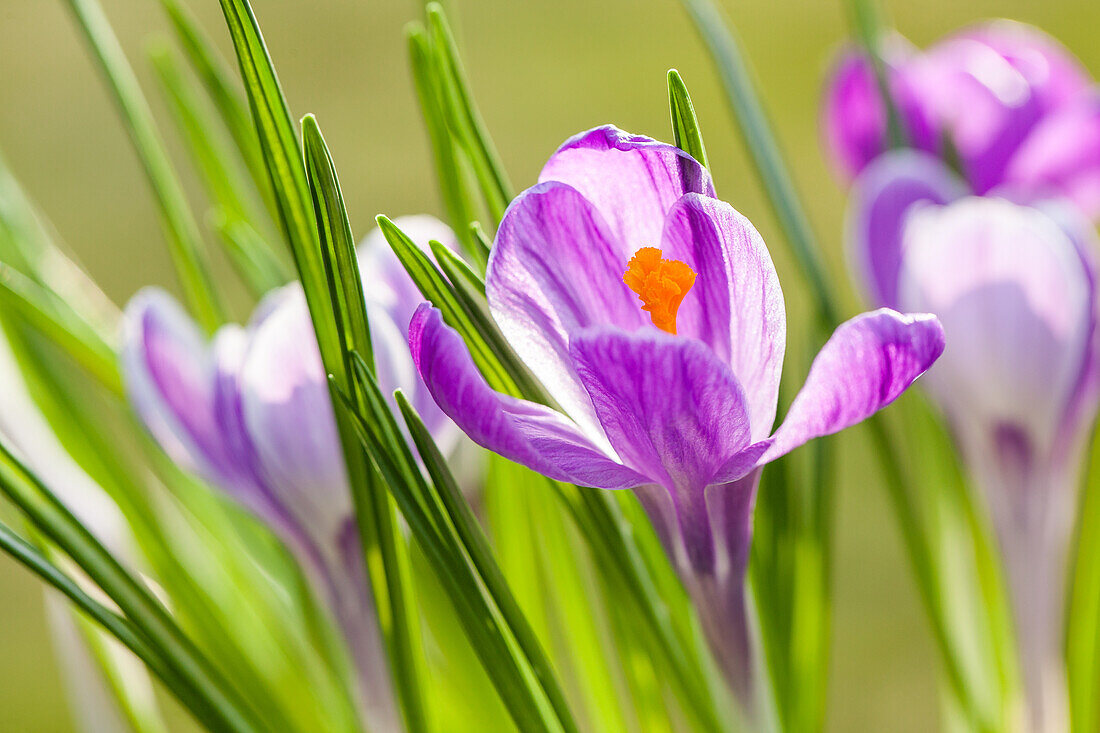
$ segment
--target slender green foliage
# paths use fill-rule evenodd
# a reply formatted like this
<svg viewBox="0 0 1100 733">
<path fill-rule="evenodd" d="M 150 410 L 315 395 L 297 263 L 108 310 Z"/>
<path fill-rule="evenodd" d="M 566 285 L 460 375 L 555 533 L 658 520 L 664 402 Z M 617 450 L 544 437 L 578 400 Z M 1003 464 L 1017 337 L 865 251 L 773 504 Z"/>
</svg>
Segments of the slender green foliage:
<svg viewBox="0 0 1100 733">
<path fill-rule="evenodd" d="M 236 692 L 179 628 L 165 609 L 140 582 L 127 572 L 111 554 L 11 452 L 5 443 L 0 439 L 0 491 L 19 508 L 42 534 L 72 558 L 118 606 L 147 642 L 153 645 L 171 669 L 185 699 L 200 700 L 204 703 L 200 719 L 215 730 L 236 731 L 263 730 L 262 717 L 243 702 Z"/>
<path fill-rule="evenodd" d="M 411 583 L 401 569 L 408 566 L 405 547 L 397 531 L 394 511 L 380 477 L 370 475 L 367 483 L 352 487 L 361 536 L 374 537 L 381 554 L 382 571 L 369 571 L 377 598 L 388 600 L 390 606 L 380 625 L 386 637 L 391 669 L 408 730 L 413 733 L 427 729 L 427 718 L 422 693 L 424 688 L 418 618 L 413 608 Z M 331 301 L 341 342 L 345 368 L 351 373 L 351 354 L 362 352 L 372 364 L 370 333 L 354 242 L 334 165 L 315 118 L 308 114 L 302 121 L 305 159 Z"/>
<path fill-rule="evenodd" d="M 451 132 L 462 144 L 470 161 L 494 225 L 498 224 L 513 196 L 511 185 L 484 123 L 471 95 L 454 36 L 441 5 L 433 2 L 427 5 L 427 26 L 433 52 L 438 89 L 442 92 L 442 107 Z"/>
<path fill-rule="evenodd" d="M 157 202 L 168 233 L 169 249 L 186 299 L 199 323 L 210 332 L 223 322 L 222 309 L 210 274 L 200 230 L 188 205 L 185 194 L 157 131 L 151 112 L 130 66 L 97 0 L 67 0 L 108 81 Z"/>
<path fill-rule="evenodd" d="M 671 119 L 675 145 L 689 154 L 705 167 L 709 167 L 707 157 L 694 107 L 686 86 L 677 70 L 671 69 L 667 75 Z"/>
<path fill-rule="evenodd" d="M 263 225 L 261 215 L 241 171 L 233 163 L 234 154 L 216 134 L 215 120 L 186 80 L 173 53 L 166 43 L 159 43 L 150 48 L 150 57 L 178 127 L 191 153 L 211 200 L 218 210 L 218 230 L 234 268 L 253 294 L 257 297 L 289 281 L 289 273 L 262 236 L 233 237 L 229 234 L 247 226 L 254 232 Z"/>
</svg>

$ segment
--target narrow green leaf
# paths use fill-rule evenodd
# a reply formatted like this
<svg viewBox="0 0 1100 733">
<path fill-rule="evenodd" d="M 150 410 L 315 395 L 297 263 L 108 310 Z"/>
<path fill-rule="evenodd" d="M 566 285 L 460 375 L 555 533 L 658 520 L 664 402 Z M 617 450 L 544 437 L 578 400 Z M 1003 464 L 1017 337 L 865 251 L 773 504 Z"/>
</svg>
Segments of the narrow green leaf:
<svg viewBox="0 0 1100 733">
<path fill-rule="evenodd" d="M 199 323 L 210 333 L 224 321 L 222 309 L 210 274 L 199 228 L 190 209 L 183 189 L 157 132 L 151 112 L 130 66 L 97 0 L 67 0 L 110 86 L 144 170 L 154 193 L 168 233 L 169 248 L 186 300 Z"/>
<path fill-rule="evenodd" d="M 260 716 L 238 697 L 237 693 L 179 628 L 165 609 L 144 586 L 125 570 L 118 562 L 38 479 L 12 453 L 4 441 L 0 439 L 0 491 L 20 509 L 47 538 L 73 559 L 104 592 L 114 601 L 147 641 L 154 646 L 172 668 L 173 674 L 197 696 L 205 700 L 214 729 L 232 731 L 257 731 L 265 729 Z"/>
<path fill-rule="evenodd" d="M 1072 568 L 1067 626 L 1067 662 L 1071 725 L 1073 731 L 1096 730 L 1100 724 L 1100 649 L 1100 491 L 1095 490 L 1097 483 L 1096 476 L 1100 463 L 1094 458 L 1100 454 L 1100 432 L 1092 440 L 1086 488 L 1081 498 L 1074 560 Z"/>
<path fill-rule="evenodd" d="M 572 731 L 560 720 L 512 633 L 464 551 L 455 529 L 444 514 L 438 497 L 424 479 L 403 439 L 394 439 L 399 430 L 367 365 L 360 360 L 356 372 L 369 406 L 367 415 L 360 415 L 346 394 L 341 394 L 333 382 L 341 404 L 353 421 L 359 436 L 386 480 L 419 545 L 428 557 L 439 581 L 444 585 L 475 651 L 519 729 L 537 731 Z"/>
<path fill-rule="evenodd" d="M 470 223 L 477 219 L 477 207 L 475 195 L 467 181 L 470 177 L 464 153 L 458 148 L 456 139 L 449 133 L 440 100 L 441 96 L 434 69 L 431 47 L 424 29 L 417 24 L 411 24 L 406 30 L 411 69 L 422 114 L 427 130 L 440 192 L 451 226 L 465 249 L 483 269 L 487 260 L 487 250 L 483 255 L 469 229 Z"/>
<path fill-rule="evenodd" d="M 452 131 L 459 137 L 469 157 L 494 225 L 498 224 L 512 196 L 511 185 L 484 123 L 472 97 L 454 37 L 441 5 L 432 1 L 427 6 L 428 31 L 444 96 L 443 103 Z"/>
<path fill-rule="evenodd" d="M 378 570 L 365 558 L 376 598 L 389 600 L 388 613 L 381 617 L 389 622 L 380 624 L 386 634 L 390 666 L 407 728 L 411 733 L 427 730 L 427 716 L 422 695 L 425 676 L 422 670 L 418 617 L 413 606 L 411 585 L 399 570 L 409 564 L 405 548 L 397 532 L 393 510 L 381 481 L 371 481 L 367 492 L 353 486 L 357 521 L 362 536 L 373 537 L 382 555 L 382 567 Z M 315 118 L 308 114 L 302 122 L 305 159 L 330 295 L 342 343 L 345 368 L 351 372 L 350 358 L 353 353 L 365 353 L 372 364 L 370 332 L 354 241 L 333 161 Z"/>
<path fill-rule="evenodd" d="M 475 239 L 479 254 L 475 259 L 480 262 L 483 261 L 487 263 L 492 246 L 492 241 L 486 234 L 479 222 L 475 221 L 470 224 L 470 229 Z"/>
<path fill-rule="evenodd" d="M 447 323 L 458 330 L 470 346 L 474 360 L 494 388 L 513 395 L 518 394 L 518 387 L 497 358 L 497 354 L 488 343 L 460 302 L 453 289 L 431 260 L 404 232 L 385 216 L 379 215 L 376 220 L 380 229 L 400 261 L 425 298 L 440 309 Z"/>
<path fill-rule="evenodd" d="M 201 100 L 184 78 L 178 63 L 165 42 L 150 47 L 149 55 L 178 127 L 187 144 L 210 198 L 224 220 L 220 232 L 246 225 L 255 230 L 262 220 L 252 193 L 246 185 L 242 173 L 233 163 L 233 154 L 217 135 L 214 123 Z M 255 296 L 259 296 L 289 281 L 289 273 L 262 237 L 223 238 L 230 259 L 239 275 Z"/>
<path fill-rule="evenodd" d="M 799 200 L 779 147 L 741 51 L 739 43 L 712 0 L 682 0 L 712 56 L 725 88 L 748 154 L 766 191 L 778 222 L 810 286 L 815 304 L 815 311 L 824 325 L 830 328 L 839 321 L 835 300 L 828 286 L 829 279 L 821 259 L 819 246 Z"/>
<path fill-rule="evenodd" d="M 193 693 L 188 683 L 176 674 L 155 649 L 149 645 L 129 621 L 108 609 L 90 597 L 78 584 L 52 563 L 36 548 L 0 522 L 0 549 L 70 600 L 73 606 L 133 652 L 199 720 L 209 725 L 220 725 L 219 719 L 211 713 L 205 700 Z"/>
<path fill-rule="evenodd" d="M 456 530 L 459 539 L 509 627 L 516 637 L 520 647 L 530 663 L 539 682 L 567 730 L 575 730 L 570 710 L 549 661 L 528 622 L 515 600 L 499 567 L 494 559 L 487 539 L 473 512 L 463 496 L 445 460 L 422 422 L 402 392 L 398 391 L 395 398 L 419 454 L 425 465 L 447 517 Z"/>
<path fill-rule="evenodd" d="M 124 393 L 117 365 L 117 356 L 114 349 L 97 330 L 57 297 L 22 274 L 0 263 L 0 305 L 17 315 L 34 329 L 59 346 L 103 386 L 118 397 Z"/>
<path fill-rule="evenodd" d="M 705 167 L 709 167 L 700 129 L 689 93 L 678 71 L 672 68 L 667 74 L 672 127 L 676 146 L 688 153 Z"/>
<path fill-rule="evenodd" d="M 161 0 L 183 50 L 219 113 L 225 127 L 230 134 L 272 216 L 277 217 L 278 213 L 264 159 L 255 130 L 250 119 L 247 103 L 232 80 L 232 73 L 186 7 L 177 0 Z"/>
</svg>

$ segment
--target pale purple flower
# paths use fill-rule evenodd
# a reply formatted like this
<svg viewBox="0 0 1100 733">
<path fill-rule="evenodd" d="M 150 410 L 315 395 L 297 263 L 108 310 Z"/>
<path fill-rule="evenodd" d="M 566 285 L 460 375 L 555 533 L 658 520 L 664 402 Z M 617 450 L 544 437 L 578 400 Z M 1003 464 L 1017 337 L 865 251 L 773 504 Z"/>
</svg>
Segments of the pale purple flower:
<svg viewBox="0 0 1100 733">
<path fill-rule="evenodd" d="M 818 355 L 782 426 L 772 433 L 786 336 L 783 295 L 766 246 L 749 221 L 716 197 L 707 170 L 677 148 L 607 126 L 590 130 L 567 141 L 546 163 L 537 185 L 520 194 L 503 217 L 489 262 L 486 283 L 490 312 L 512 346 L 549 393 L 560 410 L 493 392 L 477 369 L 461 337 L 426 303 L 416 312 L 408 335 L 418 370 L 439 405 L 475 442 L 553 479 L 604 489 L 634 489 L 699 608 L 705 629 L 734 689 L 747 700 L 750 690 L 750 656 L 743 591 L 755 493 L 761 467 L 810 439 L 854 425 L 894 399 L 942 352 L 942 331 L 934 316 L 902 315 L 886 308 L 843 323 Z M 623 277 L 633 257 L 650 259 L 636 286 L 653 308 L 653 321 Z"/>
<path fill-rule="evenodd" d="M 264 521 L 288 545 L 343 629 L 358 668 L 367 718 L 377 730 L 399 728 L 385 657 L 362 564 L 362 554 L 327 382 L 301 285 L 295 282 L 266 295 L 247 326 L 224 325 L 210 342 L 172 297 L 153 287 L 139 292 L 128 305 L 124 317 L 123 369 L 130 401 L 149 430 L 168 454 L 182 466 L 204 477 Z M 411 398 L 436 440 L 446 450 L 459 432 L 436 406 L 416 376 L 404 335 L 420 296 L 377 229 L 358 248 L 378 379 L 387 394 L 400 387 Z M 434 239 L 454 247 L 453 233 L 436 219 L 422 216 L 396 220 L 422 247 Z"/>
<path fill-rule="evenodd" d="M 1010 185 L 1029 198 L 1052 195 L 1069 197 L 1090 216 L 1100 215 L 1100 104 L 1086 70 L 1059 42 L 1030 26 L 1002 20 L 974 26 L 943 39 L 922 53 L 896 35 L 883 45 L 889 89 L 911 148 L 941 154 L 945 138 L 957 152 L 966 186 L 974 193 L 984 194 L 996 187 Z M 869 63 L 861 51 L 847 50 L 834 67 L 825 94 L 822 122 L 826 143 L 835 164 L 847 176 L 854 176 L 889 147 L 885 107 Z"/>
<path fill-rule="evenodd" d="M 975 197 L 939 160 L 912 150 L 885 154 L 869 165 L 853 184 L 847 235 L 857 276 L 875 304 L 931 311 L 940 317 L 948 340 L 944 354 L 924 382 L 946 417 L 968 471 L 987 497 L 1008 574 L 1032 724 L 1034 730 L 1064 729 L 1065 695 L 1061 653 L 1064 586 L 1068 547 L 1074 520 L 1082 457 L 1098 405 L 1097 299 L 1094 258 L 1099 243 L 1092 225 L 1067 201 L 1039 201 L 1027 206 L 997 196 Z"/>
</svg>

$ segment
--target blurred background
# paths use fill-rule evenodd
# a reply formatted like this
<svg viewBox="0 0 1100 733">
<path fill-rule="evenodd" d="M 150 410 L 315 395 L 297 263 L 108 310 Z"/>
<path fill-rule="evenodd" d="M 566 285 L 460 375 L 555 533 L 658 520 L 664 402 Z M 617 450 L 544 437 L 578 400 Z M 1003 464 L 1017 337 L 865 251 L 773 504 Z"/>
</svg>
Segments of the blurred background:
<svg viewBox="0 0 1100 733">
<path fill-rule="evenodd" d="M 666 69 L 679 68 L 693 95 L 720 195 L 752 219 L 769 242 L 785 289 L 792 326 L 806 315 L 800 281 L 758 188 L 709 60 L 677 0 L 562 0 L 540 3 L 499 0 L 451 0 L 445 3 L 455 23 L 475 95 L 517 189 L 532 184 L 543 161 L 566 136 L 607 121 L 636 133 L 670 139 L 665 83 Z M 144 283 L 175 287 L 152 198 L 103 85 L 61 0 L 0 0 L 0 151 L 76 256 L 119 305 Z M 253 0 L 294 115 L 315 112 L 333 151 L 356 234 L 364 235 L 375 214 L 442 213 L 406 64 L 402 27 L 421 12 L 416 0 Z M 829 722 L 835 731 L 928 731 L 938 727 L 937 665 L 891 514 L 861 434 L 854 430 L 840 439 L 836 541 L 834 644 Z M 845 195 L 823 160 L 817 123 L 820 86 L 833 55 L 847 34 L 847 0 L 724 0 L 725 9 L 737 27 L 835 275 L 845 284 L 847 316 L 860 307 L 848 284 L 840 248 Z M 0 729 L 14 731 L 64 731 L 72 729 L 37 581 L 4 557 L 0 562 Z M 1062 40 L 1094 75 L 1100 73 L 1100 4 L 1086 0 L 920 0 L 887 2 L 888 19 L 919 46 L 975 19 L 1002 16 L 1036 24 Z M 145 54 L 150 38 L 167 29 L 156 0 L 101 0 L 158 113 L 162 112 Z M 217 0 L 189 0 L 188 4 L 229 57 L 230 50 Z M 178 152 L 166 115 L 162 131 Z M 181 172 L 189 182 L 195 178 L 179 155 Z M 802 332 L 792 328 L 792 346 Z"/>
</svg>

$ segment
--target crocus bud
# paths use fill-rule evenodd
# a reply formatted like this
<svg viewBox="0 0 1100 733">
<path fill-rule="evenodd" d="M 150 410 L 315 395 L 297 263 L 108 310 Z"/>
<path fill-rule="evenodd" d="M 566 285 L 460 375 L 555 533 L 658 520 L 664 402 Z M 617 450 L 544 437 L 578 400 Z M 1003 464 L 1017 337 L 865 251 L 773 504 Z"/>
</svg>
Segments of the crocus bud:
<svg viewBox="0 0 1100 733">
<path fill-rule="evenodd" d="M 960 171 L 970 191 L 981 195 L 1007 183 L 1033 196 L 1040 193 L 1069 197 L 1090 215 L 1100 214 L 1100 199 L 1094 186 L 1100 171 L 1096 148 L 1100 133 L 1100 114 L 1089 104 L 1091 80 L 1079 62 L 1055 40 L 1033 27 L 1007 21 L 993 21 L 962 30 L 920 53 L 897 39 L 883 44 L 889 93 L 908 147 L 937 154 Z M 845 177 L 853 176 L 892 145 L 888 138 L 886 109 L 869 60 L 861 51 L 848 50 L 836 65 L 824 94 L 822 126 L 829 153 Z"/>
<path fill-rule="evenodd" d="M 364 572 L 362 555 L 329 389 L 302 289 L 297 282 L 266 295 L 247 326 L 224 325 L 209 342 L 178 304 L 162 291 L 147 288 L 136 295 L 127 307 L 124 320 L 123 368 L 130 400 L 150 432 L 173 459 L 237 500 L 265 523 L 286 543 L 340 624 L 358 667 L 366 718 L 375 729 L 390 730 L 398 727 L 386 660 Z M 422 410 L 426 425 L 444 450 L 452 446 L 456 430 L 424 393 L 402 335 L 421 297 L 377 231 L 360 246 L 359 256 L 374 352 L 384 393 L 402 388 Z M 455 238 L 445 226 L 429 217 L 409 217 L 395 222 L 424 247 L 431 238 L 453 247 Z"/>
<path fill-rule="evenodd" d="M 1055 215 L 1000 199 L 966 197 L 946 206 L 927 206 L 912 214 L 905 225 L 899 295 L 902 305 L 938 313 L 948 339 L 944 355 L 930 371 L 925 384 L 945 413 L 969 470 L 986 495 L 1005 560 L 1020 646 L 1021 659 L 1033 731 L 1064 730 L 1066 705 L 1061 645 L 1065 570 L 1076 505 L 1082 449 L 1096 408 L 1096 297 L 1090 260 L 1097 243 L 1092 228 L 1063 211 Z"/>
</svg>

